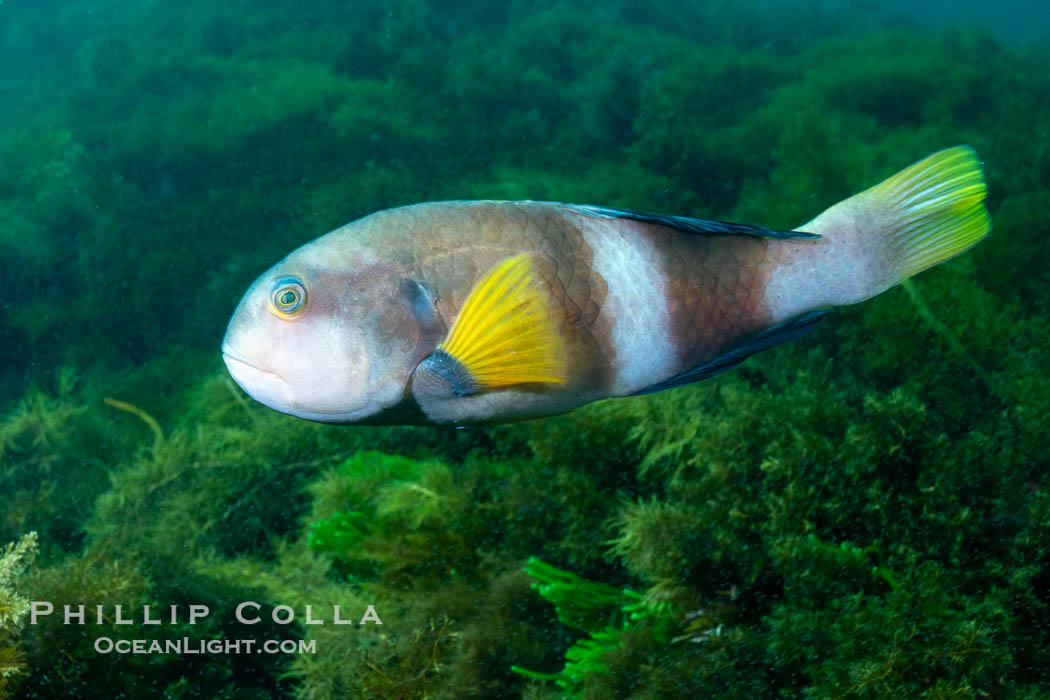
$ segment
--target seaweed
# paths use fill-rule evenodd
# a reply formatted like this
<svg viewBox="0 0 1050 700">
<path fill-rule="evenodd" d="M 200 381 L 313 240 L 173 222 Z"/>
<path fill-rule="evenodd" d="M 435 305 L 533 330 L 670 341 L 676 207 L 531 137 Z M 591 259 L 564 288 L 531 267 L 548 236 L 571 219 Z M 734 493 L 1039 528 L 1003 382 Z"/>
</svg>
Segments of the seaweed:
<svg viewBox="0 0 1050 700">
<path fill-rule="evenodd" d="M 16 582 L 25 575 L 27 569 L 33 565 L 37 552 L 37 532 L 29 532 L 17 541 L 7 545 L 0 556 L 0 698 L 12 697 L 21 677 L 28 675 L 29 671 L 24 654 L 20 651 L 17 641 L 30 607 L 30 601 L 16 588 Z"/>
<path fill-rule="evenodd" d="M 529 558 L 524 572 L 538 581 L 532 585 L 544 599 L 554 604 L 560 623 L 585 632 L 587 636 L 579 639 L 566 651 L 564 668 L 559 673 L 542 673 L 515 666 L 510 667 L 514 672 L 536 680 L 552 681 L 570 696 L 578 696 L 591 677 L 608 673 L 609 669 L 602 661 L 603 657 L 618 650 L 623 643 L 623 637 L 628 628 L 644 625 L 647 633 L 658 643 L 670 643 L 676 615 L 670 605 L 648 603 L 639 592 L 629 589 L 619 589 L 600 583 L 590 582 L 535 558 Z M 619 626 L 608 623 L 612 614 L 620 614 L 624 619 Z M 691 632 L 698 628 L 693 624 Z"/>
</svg>

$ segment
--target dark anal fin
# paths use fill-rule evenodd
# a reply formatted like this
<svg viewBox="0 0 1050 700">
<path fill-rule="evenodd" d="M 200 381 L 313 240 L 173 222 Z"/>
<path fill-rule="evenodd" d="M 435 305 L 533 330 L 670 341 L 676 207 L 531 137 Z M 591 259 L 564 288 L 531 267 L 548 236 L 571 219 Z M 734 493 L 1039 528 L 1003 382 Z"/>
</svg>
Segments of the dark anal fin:
<svg viewBox="0 0 1050 700">
<path fill-rule="evenodd" d="M 784 322 L 777 324 L 754 336 L 744 344 L 700 366 L 666 380 L 640 390 L 635 395 L 650 394 L 677 387 L 706 379 L 735 367 L 753 354 L 796 339 L 802 336 L 827 315 L 833 312 L 830 308 L 808 312 Z"/>
</svg>

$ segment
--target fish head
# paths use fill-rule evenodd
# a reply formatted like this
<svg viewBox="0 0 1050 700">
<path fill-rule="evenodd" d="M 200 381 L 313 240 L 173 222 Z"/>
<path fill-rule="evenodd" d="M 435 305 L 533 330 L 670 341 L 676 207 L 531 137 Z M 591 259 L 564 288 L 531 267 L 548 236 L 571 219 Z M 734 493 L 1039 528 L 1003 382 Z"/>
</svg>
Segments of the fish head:
<svg viewBox="0 0 1050 700">
<path fill-rule="evenodd" d="M 404 401 L 411 372 L 433 349 L 444 329 L 426 292 L 418 282 L 401 277 L 389 265 L 332 257 L 311 249 L 317 242 L 300 249 L 259 277 L 249 289 L 232 315 L 222 347 L 224 360 L 233 379 L 254 399 L 280 412 L 319 422 L 348 423 L 367 421 Z"/>
</svg>

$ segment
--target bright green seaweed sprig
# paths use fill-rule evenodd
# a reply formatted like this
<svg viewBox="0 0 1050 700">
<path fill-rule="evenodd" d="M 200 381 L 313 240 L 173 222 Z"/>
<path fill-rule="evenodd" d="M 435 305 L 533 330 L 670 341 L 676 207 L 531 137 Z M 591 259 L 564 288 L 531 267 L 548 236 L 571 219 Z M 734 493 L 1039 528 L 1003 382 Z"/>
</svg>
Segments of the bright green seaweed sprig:
<svg viewBox="0 0 1050 700">
<path fill-rule="evenodd" d="M 622 647 L 624 631 L 637 627 L 644 621 L 650 625 L 649 632 L 656 641 L 665 642 L 670 641 L 670 632 L 675 620 L 672 607 L 668 604 L 654 604 L 646 600 L 641 593 L 627 588 L 618 588 L 598 582 L 588 581 L 573 573 L 558 568 L 535 557 L 530 557 L 523 571 L 538 581 L 531 585 L 542 597 L 553 604 L 559 621 L 589 635 L 578 639 L 566 652 L 564 669 L 557 673 L 542 673 L 515 665 L 510 668 L 514 672 L 534 679 L 554 682 L 571 697 L 577 696 L 590 676 L 609 673 L 609 668 L 602 660 L 605 655 Z M 609 623 L 618 616 L 623 618 L 618 625 Z"/>
</svg>

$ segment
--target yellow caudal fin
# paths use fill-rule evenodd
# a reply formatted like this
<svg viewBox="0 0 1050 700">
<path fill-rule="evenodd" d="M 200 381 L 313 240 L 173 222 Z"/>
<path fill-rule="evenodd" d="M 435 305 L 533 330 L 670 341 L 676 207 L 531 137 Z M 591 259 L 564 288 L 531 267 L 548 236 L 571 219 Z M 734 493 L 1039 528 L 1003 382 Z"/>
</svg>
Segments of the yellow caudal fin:
<svg viewBox="0 0 1050 700">
<path fill-rule="evenodd" d="M 957 146 L 932 154 L 858 196 L 866 198 L 885 215 L 888 228 L 886 232 L 898 254 L 898 282 L 959 254 L 973 246 L 990 232 L 991 222 L 985 205 L 986 185 L 976 152 L 970 146 Z"/>
<path fill-rule="evenodd" d="M 858 303 L 874 296 L 920 272 L 964 252 L 990 233 L 990 219 L 984 204 L 986 186 L 976 152 L 968 146 L 956 146 L 934 153 L 873 187 L 834 205 L 799 230 L 821 235 L 823 239 L 798 244 L 798 251 L 782 255 L 789 264 L 774 274 L 772 304 L 782 303 L 785 318 L 817 307 Z"/>
<path fill-rule="evenodd" d="M 470 378 L 465 382 L 481 390 L 500 388 L 529 383 L 562 383 L 565 379 L 566 366 L 563 344 L 551 315 L 548 296 L 537 281 L 532 262 L 527 255 L 520 255 L 504 261 L 488 272 L 470 293 L 446 340 L 437 349 L 458 362 Z"/>
</svg>

